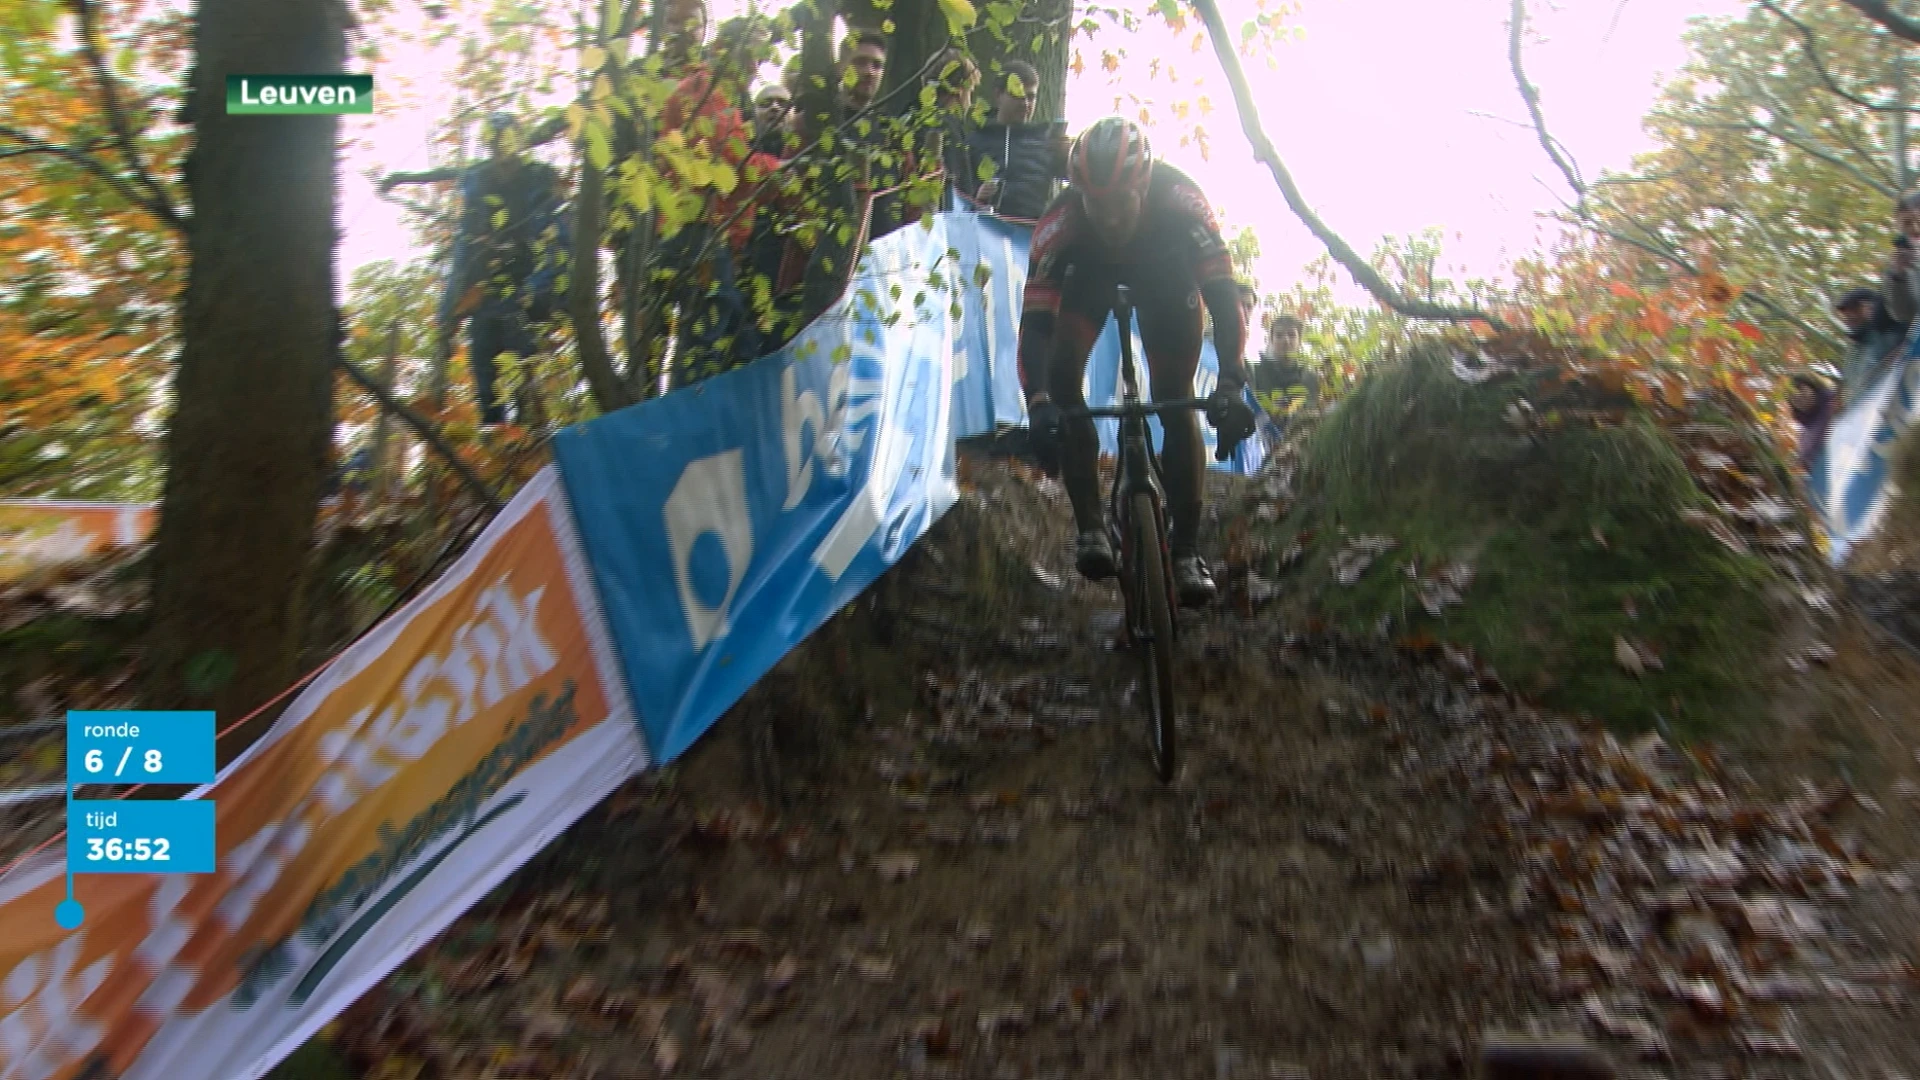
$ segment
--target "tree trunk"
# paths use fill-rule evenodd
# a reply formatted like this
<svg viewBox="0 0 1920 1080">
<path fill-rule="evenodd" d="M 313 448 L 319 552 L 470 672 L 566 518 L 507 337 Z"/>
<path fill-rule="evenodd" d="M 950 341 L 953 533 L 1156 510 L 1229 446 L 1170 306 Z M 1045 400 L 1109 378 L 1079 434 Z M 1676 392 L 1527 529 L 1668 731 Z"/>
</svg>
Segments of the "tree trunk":
<svg viewBox="0 0 1920 1080">
<path fill-rule="evenodd" d="M 991 103 L 1004 79 L 1002 63 L 1018 58 L 1034 65 L 1040 79 L 1033 121 L 1054 122 L 1065 117 L 1065 87 L 1070 54 L 1069 39 L 1072 8 L 1071 0 L 1025 0 L 1017 20 L 1000 32 L 983 21 L 968 32 L 969 44 L 983 70 L 981 91 Z"/>
<path fill-rule="evenodd" d="M 1894 158 L 1896 186 L 1903 195 L 1911 188 L 1911 162 L 1908 144 L 1909 130 L 1908 116 L 1909 94 L 1906 49 L 1895 42 L 1892 64 L 1895 108 L 1890 117 L 1892 126 L 1891 147 Z"/>
<path fill-rule="evenodd" d="M 1034 64 L 1041 81 L 1034 120 L 1042 122 L 1063 118 L 1072 0 L 1025 0 L 1016 21 L 997 33 L 984 17 L 966 32 L 968 46 L 983 70 L 981 92 L 990 100 L 999 87 L 1003 61 L 1018 58 Z M 846 0 L 841 9 L 850 24 L 877 27 L 890 20 L 894 28 L 889 40 L 888 66 L 881 93 L 889 94 L 915 78 L 928 60 L 952 42 L 947 19 L 937 0 Z M 919 101 L 912 90 L 891 98 L 901 112 Z"/>
<path fill-rule="evenodd" d="M 600 248 L 605 229 L 604 171 L 595 167 L 588 158 L 584 134 L 576 150 L 581 165 L 579 186 L 576 196 L 569 273 L 569 307 L 581 368 L 601 413 L 611 413 L 633 401 L 621 381 L 608 352 L 600 316 L 599 276 Z"/>
<path fill-rule="evenodd" d="M 368 490 L 376 504 L 386 504 L 395 470 L 390 467 L 391 448 L 391 422 L 387 411 L 383 409 L 377 415 L 370 453 L 371 467 L 368 483 Z M 401 347 L 401 324 L 397 319 L 390 325 L 387 349 L 378 371 L 378 380 L 389 394 L 393 394 L 397 378 L 398 355 Z"/>
<path fill-rule="evenodd" d="M 915 107 L 919 101 L 915 92 L 893 94 L 905 83 L 914 80 L 928 59 L 947 46 L 950 40 L 946 17 L 935 0 L 845 0 L 839 6 L 839 12 L 850 26 L 878 29 L 890 21 L 893 25 L 888 42 L 887 65 L 880 93 L 891 101 L 887 112 L 896 113 Z"/>
<path fill-rule="evenodd" d="M 235 71 L 338 73 L 343 67 L 345 7 L 337 0 L 199 0 L 195 21 L 196 60 L 187 110 L 197 137 L 184 171 L 194 211 L 188 237 L 190 267 L 181 322 L 183 344 L 174 385 L 175 407 L 166 438 L 168 472 L 156 542 L 147 702 L 154 708 L 212 709 L 223 726 L 269 699 L 293 681 L 304 616 L 304 592 L 319 496 L 328 462 L 334 363 L 342 339 L 335 299 L 335 116 L 228 116 L 224 76 Z M 245 736 L 220 755 L 223 762 L 245 742 Z"/>
</svg>

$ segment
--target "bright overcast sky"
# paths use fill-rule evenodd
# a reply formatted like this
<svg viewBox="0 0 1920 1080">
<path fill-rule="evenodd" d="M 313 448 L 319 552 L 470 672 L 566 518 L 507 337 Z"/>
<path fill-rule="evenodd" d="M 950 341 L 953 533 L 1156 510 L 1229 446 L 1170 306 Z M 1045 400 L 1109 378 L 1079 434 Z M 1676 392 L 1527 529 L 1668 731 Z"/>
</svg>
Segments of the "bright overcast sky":
<svg viewBox="0 0 1920 1080">
<path fill-rule="evenodd" d="M 1369 252 L 1381 238 L 1438 226 L 1446 229 L 1446 264 L 1465 267 L 1465 276 L 1495 277 L 1512 258 L 1534 251 L 1544 236 L 1539 216 L 1567 191 L 1529 129 L 1515 125 L 1525 115 L 1506 62 L 1507 0 L 1305 0 L 1294 21 L 1305 37 L 1278 46 L 1275 67 L 1246 62 L 1266 127 L 1308 200 L 1358 251 Z M 1690 17 L 1739 13 L 1744 0 L 1532 0 L 1527 65 L 1556 136 L 1570 149 L 1585 175 L 1628 167 L 1634 154 L 1650 147 L 1640 124 L 1664 79 L 1686 61 L 1682 34 Z M 1157 150 L 1200 180 L 1228 224 L 1254 226 L 1261 240 L 1260 284 L 1267 293 L 1289 287 L 1323 250 L 1286 207 L 1266 170 L 1254 162 L 1232 111 L 1231 98 L 1210 52 L 1192 53 L 1156 23 L 1127 42 L 1134 59 L 1120 71 L 1125 87 L 1165 101 L 1210 96 L 1211 159 L 1178 145 L 1181 127 L 1165 117 L 1152 132 Z M 367 261 L 416 255 L 399 209 L 375 197 L 364 172 L 426 168 L 426 134 L 449 103 L 434 92 L 432 59 L 424 56 L 409 64 L 417 92 L 353 123 L 343 176 L 341 281 Z M 1068 119 L 1074 130 L 1114 109 L 1116 89 L 1098 62 L 1098 50 L 1119 35 L 1109 32 L 1084 43 L 1085 72 L 1068 83 Z M 1141 69 L 1154 55 L 1173 65 L 1182 83 L 1146 80 Z M 1252 0 L 1220 0 L 1228 24 L 1237 26 L 1253 9 Z"/>
</svg>

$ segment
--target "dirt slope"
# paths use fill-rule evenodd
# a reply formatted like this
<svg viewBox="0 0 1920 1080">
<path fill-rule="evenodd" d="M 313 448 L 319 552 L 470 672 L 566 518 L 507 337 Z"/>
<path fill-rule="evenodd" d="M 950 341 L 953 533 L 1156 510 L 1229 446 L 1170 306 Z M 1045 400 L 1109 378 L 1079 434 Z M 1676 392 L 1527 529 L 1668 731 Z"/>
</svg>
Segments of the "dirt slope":
<svg viewBox="0 0 1920 1080">
<path fill-rule="evenodd" d="M 374 1075 L 486 1077 L 1430 1077 L 1466 1075 L 1486 1030 L 1533 1028 L 1593 1036 L 1630 1076 L 1890 1076 L 1914 1069 L 1909 955 L 1898 950 L 1900 881 L 1842 835 L 1864 816 L 1842 792 L 1786 804 L 1791 769 L 1753 779 L 1719 760 L 1559 722 L 1481 687 L 1457 655 L 1294 636 L 1278 620 L 1221 609 L 1186 620 L 1181 673 L 1191 701 L 1185 774 L 1169 788 L 1150 777 L 1128 656 L 1110 651 L 1117 597 L 1069 573 L 1065 500 L 1053 485 L 992 465 L 972 468 L 965 500 L 903 566 L 770 675 L 683 763 L 630 785 L 348 1015 L 340 1040 Z M 1763 911 L 1803 916 L 1816 927 L 1766 925 Z"/>
<path fill-rule="evenodd" d="M 1309 651 L 1271 627 L 1221 614 L 1188 622 L 1181 673 L 1193 703 L 1185 775 L 1169 788 L 1150 776 L 1128 657 L 1108 651 L 1118 596 L 1068 572 L 1064 498 L 992 468 L 917 556 L 753 693 L 680 767 L 634 787 L 583 825 L 467 926 L 506 926 L 536 896 L 606 897 L 605 941 L 536 959 L 519 979 L 460 996 L 506 958 L 457 932 L 394 986 L 424 1003 L 443 1043 L 481 1047 L 514 1031 L 499 1020 L 608 1015 L 592 1032 L 575 1029 L 532 1056 L 584 1076 L 658 1076 L 669 1059 L 708 1076 L 1010 1076 L 1214 1077 L 1458 1075 L 1480 1027 L 1514 1011 L 1515 934 L 1475 899 L 1501 895 L 1500 871 L 1458 773 L 1453 733 L 1421 713 L 1412 693 L 1330 646 Z"/>
</svg>

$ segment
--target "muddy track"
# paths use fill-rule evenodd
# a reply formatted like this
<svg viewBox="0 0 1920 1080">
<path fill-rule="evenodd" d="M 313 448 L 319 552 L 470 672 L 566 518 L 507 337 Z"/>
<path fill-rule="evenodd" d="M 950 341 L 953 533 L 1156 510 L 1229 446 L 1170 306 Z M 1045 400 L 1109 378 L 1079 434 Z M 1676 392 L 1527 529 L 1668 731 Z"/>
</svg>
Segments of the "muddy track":
<svg viewBox="0 0 1920 1080">
<path fill-rule="evenodd" d="M 911 558 L 769 676 L 680 764 L 630 784 L 351 1013 L 343 1029 L 365 1058 L 410 1053 L 445 1076 L 714 1077 L 1427 1077 L 1468 1075 L 1483 1032 L 1530 1022 L 1584 1030 L 1581 989 L 1542 975 L 1541 941 L 1565 936 L 1565 913 L 1541 909 L 1520 853 L 1537 835 L 1487 825 L 1500 812 L 1528 817 L 1500 767 L 1544 773 L 1538 747 L 1578 757 L 1600 742 L 1469 689 L 1443 662 L 1414 662 L 1387 649 L 1292 637 L 1276 621 L 1216 611 L 1184 617 L 1179 677 L 1185 697 L 1183 774 L 1169 787 L 1151 777 L 1131 657 L 1112 651 L 1117 595 L 1069 572 L 1065 503 L 1055 490 L 991 468 Z M 1648 1075 L 1827 1075 L 1783 1058 L 1747 1072 L 1713 1072 L 1741 1055 L 1675 1038 L 1637 1064 Z M 1637 1049 L 1624 1037 L 1611 1049 L 1631 1064 Z"/>
</svg>

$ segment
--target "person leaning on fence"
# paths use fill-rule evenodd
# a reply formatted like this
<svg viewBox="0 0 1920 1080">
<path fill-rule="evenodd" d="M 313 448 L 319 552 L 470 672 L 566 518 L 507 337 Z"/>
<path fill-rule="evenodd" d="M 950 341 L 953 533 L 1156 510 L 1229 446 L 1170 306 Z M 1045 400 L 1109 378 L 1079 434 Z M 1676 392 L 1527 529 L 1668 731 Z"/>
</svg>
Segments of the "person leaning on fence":
<svg viewBox="0 0 1920 1080">
<path fill-rule="evenodd" d="M 1838 393 L 1840 408 L 1850 404 L 1877 380 L 1890 358 L 1904 342 L 1907 328 L 1892 318 L 1880 293 L 1870 288 L 1862 287 L 1849 291 L 1834 304 L 1834 311 L 1845 327 L 1849 343 L 1841 365 L 1841 382 Z"/>
<path fill-rule="evenodd" d="M 1901 197 L 1896 206 L 1895 219 L 1894 252 L 1885 265 L 1881 290 L 1887 313 L 1895 323 L 1911 325 L 1920 307 L 1920 281 L 1914 271 L 1916 245 L 1920 245 L 1920 190 L 1914 190 Z"/>
<path fill-rule="evenodd" d="M 969 141 L 969 119 L 973 106 L 973 96 L 980 80 L 979 69 L 969 56 L 957 48 L 949 47 L 936 57 L 929 66 L 927 84 L 934 92 L 933 130 L 940 135 L 940 162 L 950 190 L 970 199 L 979 184 L 979 165 Z"/>
<path fill-rule="evenodd" d="M 990 162 L 991 177 L 977 183 L 970 193 L 974 202 L 1000 216 L 1023 220 L 1037 220 L 1046 210 L 1066 173 L 1068 143 L 1064 126 L 1031 122 L 1036 110 L 1039 81 L 1036 69 L 1024 60 L 1007 61 L 993 83 L 994 119 L 973 132 L 969 140 L 974 162 Z"/>
</svg>

